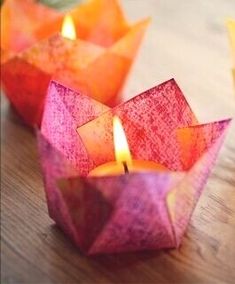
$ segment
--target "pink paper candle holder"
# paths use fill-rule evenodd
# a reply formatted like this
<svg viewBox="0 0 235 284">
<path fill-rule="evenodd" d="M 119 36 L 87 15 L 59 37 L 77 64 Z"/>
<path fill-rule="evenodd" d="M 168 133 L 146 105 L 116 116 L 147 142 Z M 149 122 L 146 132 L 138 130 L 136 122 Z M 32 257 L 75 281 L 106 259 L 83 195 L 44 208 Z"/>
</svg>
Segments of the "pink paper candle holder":
<svg viewBox="0 0 235 284">
<path fill-rule="evenodd" d="M 157 86 L 112 109 L 55 81 L 51 81 L 48 91 L 45 110 L 41 129 L 38 133 L 39 148 L 49 212 L 50 216 L 81 250 L 87 254 L 109 253 L 179 247 L 193 211 L 213 166 L 224 138 L 230 119 L 204 124 L 199 123 L 176 82 L 172 79 Z M 115 160 L 114 153 L 112 126 L 113 115 L 118 115 L 122 121 L 133 159 L 148 160 L 164 165 L 168 170 L 161 172 L 141 172 L 115 176 L 89 177 L 89 172 L 96 167 L 104 163 Z"/>
</svg>

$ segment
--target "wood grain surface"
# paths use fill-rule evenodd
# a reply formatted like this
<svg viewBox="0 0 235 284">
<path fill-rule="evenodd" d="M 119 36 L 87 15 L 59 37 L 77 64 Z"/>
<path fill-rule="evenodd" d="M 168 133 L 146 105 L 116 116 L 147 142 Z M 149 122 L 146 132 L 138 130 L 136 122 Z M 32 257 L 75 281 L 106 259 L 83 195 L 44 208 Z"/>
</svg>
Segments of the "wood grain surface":
<svg viewBox="0 0 235 284">
<path fill-rule="evenodd" d="M 215 167 L 193 216 L 181 247 L 177 250 L 169 250 L 89 257 L 83 256 L 54 224 L 48 215 L 37 153 L 35 137 L 32 132 L 23 125 L 15 113 L 10 109 L 7 101 L 3 95 L 1 103 L 2 114 L 1 125 L 1 248 L 1 283 L 123 283 L 234 283 L 235 279 L 235 123 L 233 122 Z M 177 0 L 123 0 L 122 4 L 127 12 L 128 17 L 134 20 L 142 16 L 152 15 L 153 20 L 141 50 L 123 92 L 125 99 L 133 96 L 144 90 L 172 77 L 177 80 L 200 121 L 204 122 L 235 116 L 235 91 L 230 70 L 232 65 L 232 57 L 224 23 L 227 16 L 235 18 L 235 0 L 199 0 L 195 1 Z"/>
</svg>

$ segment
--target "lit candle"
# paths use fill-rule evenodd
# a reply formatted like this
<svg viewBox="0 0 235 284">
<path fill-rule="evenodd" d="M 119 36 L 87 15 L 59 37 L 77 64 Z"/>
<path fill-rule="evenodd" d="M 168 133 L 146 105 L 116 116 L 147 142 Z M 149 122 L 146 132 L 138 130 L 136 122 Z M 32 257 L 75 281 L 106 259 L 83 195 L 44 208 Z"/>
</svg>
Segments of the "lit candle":
<svg viewBox="0 0 235 284">
<path fill-rule="evenodd" d="M 120 120 L 117 116 L 114 116 L 113 121 L 113 131 L 114 145 L 115 155 L 116 161 L 112 161 L 99 166 L 92 170 L 89 174 L 89 176 L 96 176 L 117 175 L 131 172 L 156 171 L 168 171 L 168 169 L 162 165 L 152 161 L 138 160 L 132 160 L 131 154 L 129 148 L 125 133 Z"/>
<path fill-rule="evenodd" d="M 63 37 L 71 40 L 76 40 L 77 36 L 76 33 L 76 29 L 74 24 L 73 19 L 71 15 L 67 14 L 64 18 L 62 25 L 61 34 Z"/>
<path fill-rule="evenodd" d="M 10 0 L 3 3 L 14 2 L 16 7 L 16 17 L 10 19 L 8 13 L 4 13 L 9 25 L 13 25 L 15 31 L 4 32 L 5 44 L 0 46 L 4 53 L 1 59 L 1 80 L 4 92 L 26 124 L 34 127 L 36 125 L 40 127 L 43 112 L 46 105 L 45 100 L 49 82 L 55 80 L 87 96 L 111 107 L 117 105 L 120 100 L 120 91 L 124 83 L 149 22 L 149 18 L 129 25 L 122 15 L 122 11 L 116 0 L 98 0 L 86 1 L 65 15 L 54 11 L 52 17 L 47 16 L 37 5 L 39 22 L 35 21 L 34 17 L 31 12 L 31 5 L 25 4 L 23 0 Z M 18 38 L 19 22 L 22 22 L 22 33 L 26 35 L 26 45 L 23 51 L 18 54 L 12 53 L 8 43 L 8 37 L 13 44 L 22 40 L 21 33 Z M 24 15 L 22 19 L 30 17 L 30 25 L 25 25 L 29 21 L 20 20 L 18 5 L 24 7 Z M 40 23 L 42 17 L 45 23 Z M 35 25 L 35 29 L 30 28 Z M 18 82 L 20 77 L 20 85 Z"/>
</svg>

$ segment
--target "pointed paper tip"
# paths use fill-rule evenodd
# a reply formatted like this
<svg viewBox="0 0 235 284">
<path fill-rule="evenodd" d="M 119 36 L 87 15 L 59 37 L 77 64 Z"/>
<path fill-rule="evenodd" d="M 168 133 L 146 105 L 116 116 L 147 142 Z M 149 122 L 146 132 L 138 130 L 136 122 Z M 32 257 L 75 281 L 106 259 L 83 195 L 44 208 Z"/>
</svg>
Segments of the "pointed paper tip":
<svg viewBox="0 0 235 284">
<path fill-rule="evenodd" d="M 134 28 L 132 27 L 139 27 L 137 28 L 144 27 L 144 29 L 146 29 L 152 21 L 152 18 L 151 17 L 147 17 L 143 19 L 142 19 L 135 23 L 130 27 Z"/>
<path fill-rule="evenodd" d="M 141 22 L 146 25 L 149 25 L 152 21 L 152 17 L 148 16 L 150 17 L 147 17 L 140 21 Z"/>
</svg>

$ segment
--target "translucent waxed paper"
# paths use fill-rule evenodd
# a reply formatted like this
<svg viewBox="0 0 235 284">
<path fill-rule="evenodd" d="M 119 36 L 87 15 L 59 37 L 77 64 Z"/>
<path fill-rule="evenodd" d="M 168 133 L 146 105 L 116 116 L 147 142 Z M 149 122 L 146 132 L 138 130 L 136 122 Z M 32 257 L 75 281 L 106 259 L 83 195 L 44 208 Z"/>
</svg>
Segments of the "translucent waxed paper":
<svg viewBox="0 0 235 284">
<path fill-rule="evenodd" d="M 142 20 L 132 25 L 127 23 L 119 6 L 117 0 L 92 0 L 79 6 L 71 11 L 76 27 L 78 39 L 73 41 L 62 37 L 60 33 L 63 15 L 59 15 L 55 20 L 37 29 L 36 34 L 41 40 L 30 46 L 14 56 L 10 56 L 2 65 L 2 85 L 6 94 L 17 111 L 28 125 L 34 126 L 36 125 L 40 126 L 45 101 L 45 97 L 48 86 L 51 79 L 58 80 L 64 84 L 76 89 L 80 92 L 110 106 L 116 105 L 120 98 L 120 92 L 145 32 L 149 19 Z M 43 31 L 50 31 L 50 37 L 44 37 Z M 24 31 L 24 23 L 20 26 Z"/>
<path fill-rule="evenodd" d="M 180 244 L 194 208 L 210 173 L 223 141 L 225 132 L 230 120 L 225 120 L 204 124 L 199 124 L 181 91 L 173 79 L 155 87 L 112 109 L 105 106 L 56 82 L 51 82 L 48 92 L 47 101 L 41 130 L 38 134 L 40 151 L 49 211 L 50 215 L 55 221 L 85 253 L 91 254 L 100 253 L 106 253 L 175 247 Z M 87 177 L 88 173 L 98 165 L 114 160 L 114 155 L 112 137 L 112 118 L 114 114 L 121 118 L 132 154 L 133 158 L 149 160 L 165 165 L 170 171 L 155 173 L 151 172 L 139 173 L 131 173 L 127 175 L 99 177 Z"/>
</svg>

